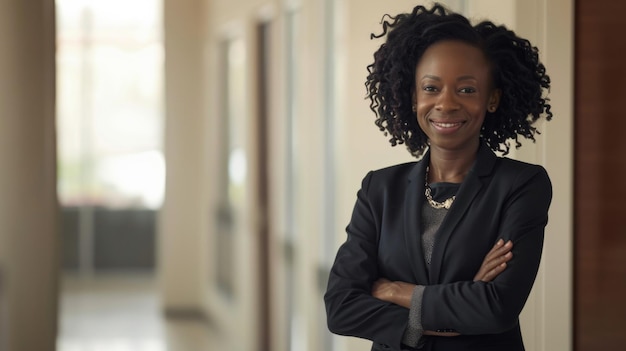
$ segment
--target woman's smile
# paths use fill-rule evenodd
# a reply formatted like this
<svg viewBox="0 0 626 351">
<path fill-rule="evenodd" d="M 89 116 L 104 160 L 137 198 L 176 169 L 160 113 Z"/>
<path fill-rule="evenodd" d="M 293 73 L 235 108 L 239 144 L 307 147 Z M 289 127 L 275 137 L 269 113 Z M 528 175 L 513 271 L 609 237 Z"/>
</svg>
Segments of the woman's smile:
<svg viewBox="0 0 626 351">
<path fill-rule="evenodd" d="M 457 130 L 461 128 L 464 123 L 465 122 L 449 122 L 430 120 L 430 122 L 433 126 L 435 130 L 439 131 L 440 133 L 447 134 L 456 132 Z"/>
</svg>

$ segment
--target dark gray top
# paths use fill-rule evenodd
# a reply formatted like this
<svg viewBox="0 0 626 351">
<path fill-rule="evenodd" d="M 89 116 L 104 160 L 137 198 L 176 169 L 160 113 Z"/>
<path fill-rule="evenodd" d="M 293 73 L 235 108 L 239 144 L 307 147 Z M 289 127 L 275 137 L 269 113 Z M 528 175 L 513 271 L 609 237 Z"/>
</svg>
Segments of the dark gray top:
<svg viewBox="0 0 626 351">
<path fill-rule="evenodd" d="M 423 221 L 421 224 L 422 244 L 424 259 L 427 265 L 430 265 L 437 232 L 448 211 L 446 208 L 436 209 L 429 205 L 428 201 L 424 201 L 422 208 L 422 217 Z M 403 339 L 403 344 L 413 347 L 420 347 L 420 341 L 423 331 L 421 320 L 421 316 L 422 298 L 425 286 L 415 286 L 412 296 L 410 312 L 409 313 L 409 321 Z M 460 183 L 450 183 L 442 182 L 430 184 L 431 194 L 434 200 L 438 202 L 442 202 L 456 194 L 460 186 Z"/>
</svg>

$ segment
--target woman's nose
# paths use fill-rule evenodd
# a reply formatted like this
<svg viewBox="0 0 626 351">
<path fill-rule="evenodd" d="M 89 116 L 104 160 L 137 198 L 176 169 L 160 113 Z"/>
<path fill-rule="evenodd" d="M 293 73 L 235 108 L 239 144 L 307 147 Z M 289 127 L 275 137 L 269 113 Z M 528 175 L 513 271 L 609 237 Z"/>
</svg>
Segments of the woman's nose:
<svg viewBox="0 0 626 351">
<path fill-rule="evenodd" d="M 443 89 L 439 95 L 436 106 L 435 106 L 437 110 L 442 111 L 449 111 L 458 109 L 460 106 L 456 98 L 457 98 L 455 92 L 449 89 Z"/>
</svg>

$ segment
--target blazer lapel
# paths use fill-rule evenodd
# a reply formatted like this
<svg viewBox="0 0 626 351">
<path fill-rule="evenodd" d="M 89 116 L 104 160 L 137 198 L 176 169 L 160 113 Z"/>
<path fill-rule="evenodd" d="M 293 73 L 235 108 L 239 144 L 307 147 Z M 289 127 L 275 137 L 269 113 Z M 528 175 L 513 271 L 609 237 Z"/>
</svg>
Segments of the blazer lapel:
<svg viewBox="0 0 626 351">
<path fill-rule="evenodd" d="M 424 284 L 429 281 L 428 276 L 428 272 L 425 261 L 422 254 L 421 227 L 421 209 L 424 199 L 424 184 L 425 168 L 429 161 L 429 152 L 427 151 L 422 160 L 414 166 L 408 178 L 407 190 L 405 194 L 404 205 L 404 222 L 405 249 L 410 262 L 410 266 L 417 283 Z"/>
<path fill-rule="evenodd" d="M 440 277 L 446 246 L 454 230 L 465 213 L 470 207 L 472 202 L 483 186 L 484 179 L 480 179 L 490 174 L 495 164 L 497 157 L 486 145 L 481 144 L 474 165 L 461 185 L 455 200 L 439 229 L 435 240 L 429 273 L 429 284 L 438 284 L 440 281 Z"/>
</svg>

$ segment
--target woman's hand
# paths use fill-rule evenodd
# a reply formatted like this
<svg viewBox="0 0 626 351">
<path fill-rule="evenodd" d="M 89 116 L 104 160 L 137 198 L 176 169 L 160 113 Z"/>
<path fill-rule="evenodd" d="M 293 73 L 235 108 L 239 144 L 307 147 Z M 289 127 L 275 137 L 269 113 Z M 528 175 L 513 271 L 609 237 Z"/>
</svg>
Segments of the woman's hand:
<svg viewBox="0 0 626 351">
<path fill-rule="evenodd" d="M 478 272 L 474 277 L 474 281 L 479 281 L 488 282 L 493 280 L 502 272 L 506 269 L 507 262 L 513 257 L 511 250 L 513 246 L 512 242 L 510 240 L 505 243 L 501 238 L 488 253 L 485 258 Z M 460 335 L 458 332 L 441 332 L 425 330 L 422 335 L 452 337 Z"/>
<path fill-rule="evenodd" d="M 479 270 L 475 276 L 473 281 L 479 281 L 488 282 L 493 280 L 502 272 L 506 269 L 507 262 L 510 261 L 513 256 L 511 251 L 513 246 L 511 241 L 504 242 L 501 238 L 488 253 L 485 257 L 483 262 Z M 380 278 L 373 283 L 372 290 L 372 296 L 384 301 L 390 302 L 410 309 L 412 293 L 416 285 L 400 281 L 391 281 L 385 278 Z M 458 332 L 449 331 L 441 332 L 425 330 L 424 335 L 452 337 L 460 335 Z"/>
<path fill-rule="evenodd" d="M 510 240 L 505 243 L 503 239 L 499 239 L 494 246 L 485 257 L 483 262 L 479 270 L 476 274 L 473 280 L 478 281 L 488 282 L 493 280 L 502 272 L 506 269 L 507 263 L 513 256 L 512 251 L 513 244 Z M 371 293 L 373 297 L 402 306 L 406 308 L 410 308 L 411 298 L 415 285 L 410 283 L 399 281 L 391 281 L 385 278 L 380 278 L 374 282 Z"/>
<path fill-rule="evenodd" d="M 497 277 L 502 272 L 506 269 L 507 263 L 513 256 L 512 251 L 513 244 L 510 240 L 505 243 L 503 239 L 499 239 L 492 249 L 489 252 L 486 256 L 479 270 L 476 274 L 473 280 L 487 282 L 491 281 Z"/>
<path fill-rule="evenodd" d="M 391 281 L 385 278 L 381 278 L 374 282 L 372 289 L 372 296 L 384 301 L 390 302 L 402 306 L 406 308 L 410 308 L 411 298 L 416 285 L 400 281 Z"/>
</svg>

